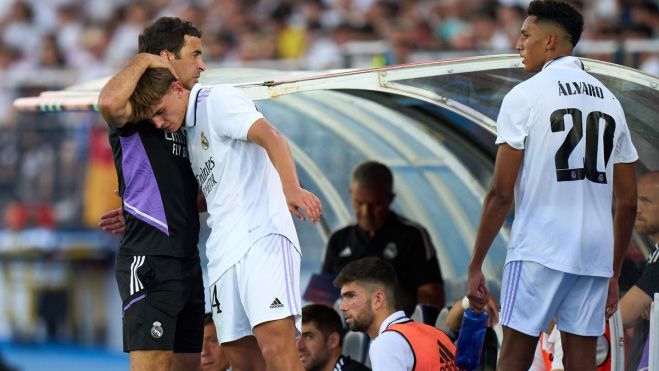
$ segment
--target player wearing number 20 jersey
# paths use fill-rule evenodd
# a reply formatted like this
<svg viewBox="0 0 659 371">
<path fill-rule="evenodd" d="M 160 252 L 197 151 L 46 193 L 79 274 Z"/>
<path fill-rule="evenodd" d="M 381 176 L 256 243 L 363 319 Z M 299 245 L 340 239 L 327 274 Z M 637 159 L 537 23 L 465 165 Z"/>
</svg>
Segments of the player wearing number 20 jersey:
<svg viewBox="0 0 659 371">
<path fill-rule="evenodd" d="M 566 362 L 573 370 L 596 369 L 597 336 L 604 332 L 605 316 L 612 316 L 616 309 L 618 298 L 617 278 L 625 251 L 630 239 L 636 207 L 636 186 L 633 163 L 637 157 L 620 103 L 600 82 L 585 72 L 583 62 L 571 56 L 583 30 L 583 17 L 576 8 L 562 0 L 538 0 L 530 2 L 516 47 L 520 54 L 525 71 L 537 73 L 512 89 L 504 98 L 497 122 L 497 155 L 492 182 L 484 200 L 483 212 L 468 271 L 468 296 L 472 307 L 482 310 L 487 302 L 487 289 L 481 267 L 490 244 L 496 236 L 513 201 L 516 209 L 501 286 L 501 322 L 504 334 L 498 368 L 522 370 L 530 367 L 540 332 L 554 319 L 567 347 L 563 349 Z M 613 219 L 612 198 L 616 200 Z"/>
<path fill-rule="evenodd" d="M 630 138 L 630 134 L 621 105 L 614 95 L 594 77 L 584 71 L 584 64 L 576 57 L 564 56 L 546 63 L 540 72 L 513 88 L 504 98 L 497 122 L 497 144 L 505 143 L 518 150 L 524 150 L 524 155 L 515 186 L 515 218 L 512 228 L 506 261 L 532 261 L 554 270 L 580 275 L 607 277 L 612 276 L 613 246 L 613 226 L 611 210 L 614 163 L 633 163 L 638 157 Z"/>
</svg>

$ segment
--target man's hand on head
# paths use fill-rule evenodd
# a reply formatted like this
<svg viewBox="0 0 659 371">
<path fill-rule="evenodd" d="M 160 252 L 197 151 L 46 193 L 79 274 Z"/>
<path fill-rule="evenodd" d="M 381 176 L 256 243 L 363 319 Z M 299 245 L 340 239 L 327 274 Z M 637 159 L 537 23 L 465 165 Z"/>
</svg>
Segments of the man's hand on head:
<svg viewBox="0 0 659 371">
<path fill-rule="evenodd" d="M 167 68 L 173 75 L 177 80 L 179 79 L 178 75 L 170 62 L 170 58 L 169 53 L 164 52 L 160 55 L 156 55 L 148 53 L 142 53 L 138 54 L 138 57 L 143 58 L 148 62 L 148 68 Z"/>
</svg>

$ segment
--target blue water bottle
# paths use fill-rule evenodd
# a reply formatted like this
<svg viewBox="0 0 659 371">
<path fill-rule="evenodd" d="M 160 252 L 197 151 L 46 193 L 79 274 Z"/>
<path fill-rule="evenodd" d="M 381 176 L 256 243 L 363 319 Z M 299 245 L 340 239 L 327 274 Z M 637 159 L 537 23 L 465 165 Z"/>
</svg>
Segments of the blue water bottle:
<svg viewBox="0 0 659 371">
<path fill-rule="evenodd" d="M 475 370 L 480 365 L 480 357 L 484 340 L 488 318 L 488 313 L 484 311 L 482 312 L 476 312 L 469 308 L 465 310 L 457 343 L 456 356 L 456 365 L 462 369 L 469 371 Z"/>
</svg>

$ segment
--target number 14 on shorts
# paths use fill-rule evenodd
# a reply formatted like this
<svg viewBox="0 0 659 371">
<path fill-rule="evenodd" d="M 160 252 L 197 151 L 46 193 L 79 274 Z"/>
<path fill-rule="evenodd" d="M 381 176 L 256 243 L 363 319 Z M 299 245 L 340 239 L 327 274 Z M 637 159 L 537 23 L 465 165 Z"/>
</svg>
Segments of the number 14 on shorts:
<svg viewBox="0 0 659 371">
<path fill-rule="evenodd" d="M 220 303 L 217 296 L 217 287 L 218 286 L 214 285 L 212 291 L 211 300 L 211 304 L 212 310 L 216 312 L 218 314 L 222 313 L 222 311 L 220 307 Z"/>
</svg>

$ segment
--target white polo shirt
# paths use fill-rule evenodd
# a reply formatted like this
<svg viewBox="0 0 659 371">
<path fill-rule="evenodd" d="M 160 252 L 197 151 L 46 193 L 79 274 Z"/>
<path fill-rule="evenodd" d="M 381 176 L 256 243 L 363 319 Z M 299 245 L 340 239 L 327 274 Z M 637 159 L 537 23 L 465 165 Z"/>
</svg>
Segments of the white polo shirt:
<svg viewBox="0 0 659 371">
<path fill-rule="evenodd" d="M 400 333 L 393 331 L 384 331 L 392 324 L 404 322 L 410 321 L 403 311 L 397 311 L 386 318 L 381 325 L 379 330 L 379 334 L 372 342 L 369 349 L 369 356 L 371 363 L 371 367 L 373 371 L 393 371 L 412 370 L 415 362 L 415 358 L 409 343 Z"/>
<path fill-rule="evenodd" d="M 604 85 L 583 70 L 583 65 L 579 59 L 568 55 L 547 63 L 539 73 L 514 87 L 505 97 L 497 121 L 497 144 L 505 143 L 517 149 L 524 150 L 523 160 L 515 186 L 515 214 L 506 261 L 534 261 L 552 269 L 574 274 L 608 277 L 612 276 L 613 246 L 612 199 L 613 165 L 617 163 L 631 163 L 638 159 L 620 103 Z"/>
<path fill-rule="evenodd" d="M 191 91 L 185 123 L 190 159 L 195 176 L 205 196 L 209 215 L 207 223 L 211 230 L 206 247 L 209 281 L 214 282 L 243 256 L 256 240 L 269 234 L 280 234 L 289 239 L 299 252 L 299 243 L 290 212 L 287 205 L 279 176 L 264 148 L 247 140 L 247 133 L 252 124 L 263 117 L 249 97 L 240 90 L 229 85 L 203 86 L 196 84 Z"/>
</svg>

